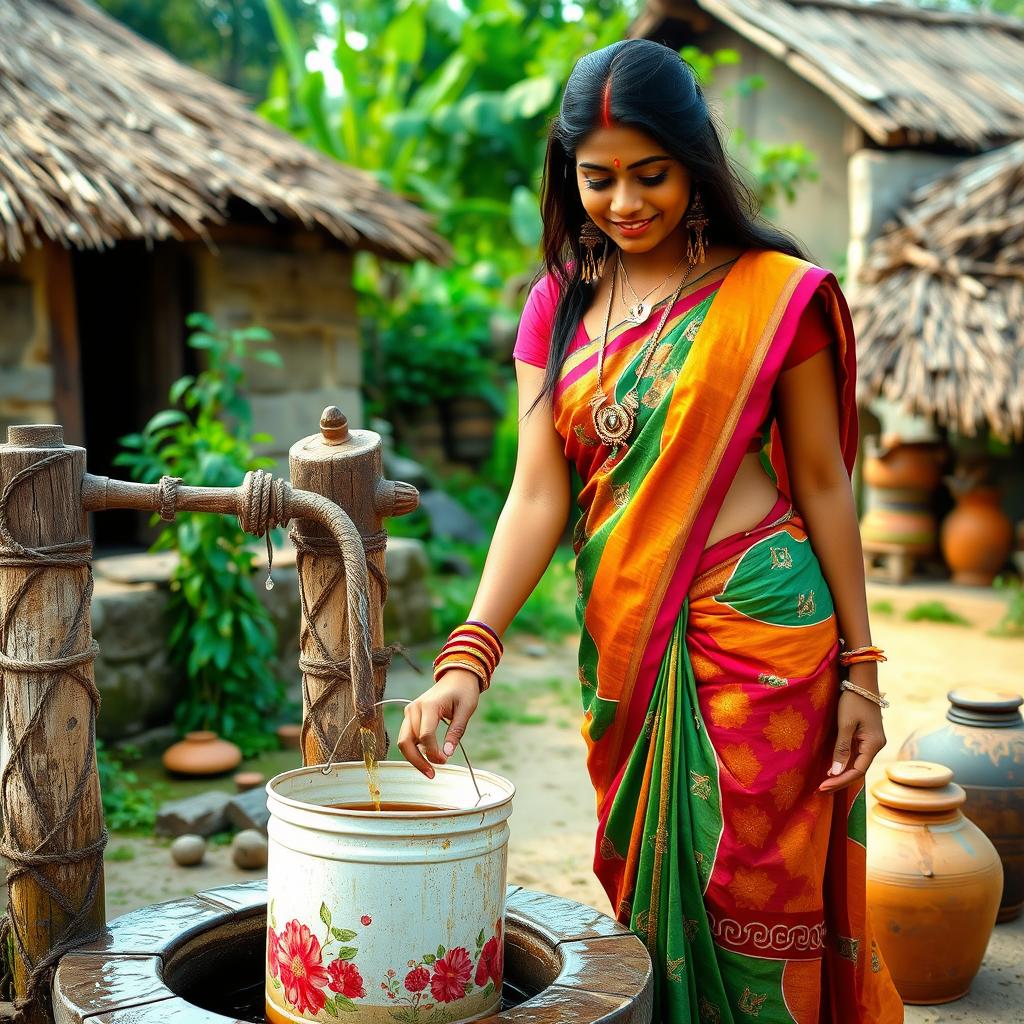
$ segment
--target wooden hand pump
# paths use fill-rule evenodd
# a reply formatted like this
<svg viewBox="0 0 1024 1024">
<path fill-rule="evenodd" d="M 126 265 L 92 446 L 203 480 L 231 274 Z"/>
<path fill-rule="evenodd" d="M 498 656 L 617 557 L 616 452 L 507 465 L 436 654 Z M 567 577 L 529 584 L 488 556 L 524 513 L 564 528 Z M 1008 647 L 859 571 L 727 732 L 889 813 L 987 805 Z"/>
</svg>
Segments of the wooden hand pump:
<svg viewBox="0 0 1024 1024">
<path fill-rule="evenodd" d="M 105 838 L 95 757 L 95 718 L 100 698 L 92 675 L 96 648 L 90 627 L 91 549 L 85 513 L 115 508 L 157 511 L 166 519 L 183 510 L 237 515 L 244 530 L 258 535 L 295 519 L 291 535 L 297 547 L 302 616 L 300 641 L 303 682 L 303 763 L 361 759 L 359 731 L 342 732 L 353 716 L 384 745 L 381 717 L 372 705 L 382 697 L 391 648 L 384 648 L 382 607 L 387 595 L 384 518 L 409 513 L 419 502 L 413 486 L 383 479 L 380 436 L 368 430 L 349 430 L 343 413 L 331 406 L 321 416 L 321 431 L 296 443 L 289 452 L 293 487 L 262 472 L 249 473 L 239 488 L 196 488 L 166 477 L 153 486 L 88 475 L 84 448 L 64 445 L 60 425 L 11 426 L 0 450 L 0 673 L 3 685 L 0 788 L 3 822 L 0 850 L 9 862 L 8 942 L 0 948 L 0 960 L 13 950 L 12 977 L 15 1004 L 32 1024 L 52 1020 L 46 978 L 61 954 L 97 935 L 105 926 L 102 860 Z"/>
</svg>

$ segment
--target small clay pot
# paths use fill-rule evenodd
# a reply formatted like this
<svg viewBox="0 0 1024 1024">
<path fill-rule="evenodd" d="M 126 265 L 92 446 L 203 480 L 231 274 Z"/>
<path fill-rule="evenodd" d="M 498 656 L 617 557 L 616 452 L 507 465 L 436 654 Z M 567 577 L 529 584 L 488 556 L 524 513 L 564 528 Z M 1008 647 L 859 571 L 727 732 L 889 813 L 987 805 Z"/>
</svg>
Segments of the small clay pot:
<svg viewBox="0 0 1024 1024">
<path fill-rule="evenodd" d="M 232 843 L 232 858 L 235 865 L 241 869 L 254 870 L 266 867 L 268 860 L 268 842 L 266 837 L 260 832 L 254 829 L 247 829 L 239 832 L 235 837 Z"/>
<path fill-rule="evenodd" d="M 237 767 L 242 758 L 240 749 L 235 745 L 218 737 L 215 732 L 203 730 L 188 733 L 183 740 L 173 745 L 164 752 L 162 760 L 166 769 L 177 774 L 199 776 L 223 774 Z"/>
<path fill-rule="evenodd" d="M 941 530 L 941 548 L 954 582 L 968 585 L 989 586 L 1009 557 L 1013 543 L 1013 525 L 1001 509 L 999 490 L 991 487 L 977 487 L 960 495 L 956 506 L 943 522 Z"/>
<path fill-rule="evenodd" d="M 302 725 L 289 723 L 277 727 L 276 734 L 283 748 L 300 750 Z"/>
<path fill-rule="evenodd" d="M 958 810 L 965 800 L 964 790 L 952 782 L 953 772 L 942 765 L 921 761 L 898 761 L 886 767 L 887 777 L 871 788 L 878 803 L 870 810 L 867 852 L 867 900 L 876 938 L 899 994 L 906 1004 L 935 1004 L 949 1002 L 965 995 L 982 961 L 999 906 L 1003 877 L 999 856 L 989 839 Z"/>
<path fill-rule="evenodd" d="M 962 811 L 990 838 L 1000 855 L 1004 871 L 1004 887 L 997 922 L 1009 921 L 1019 916 L 1024 908 L 1024 722 L 1020 710 L 1024 700 L 1020 694 L 977 687 L 958 687 L 947 694 L 950 705 L 944 720 L 923 726 L 908 737 L 898 753 L 899 759 L 933 761 L 948 766 L 968 796 Z"/>
<path fill-rule="evenodd" d="M 265 777 L 262 773 L 255 771 L 244 771 L 237 774 L 232 778 L 238 792 L 244 792 L 262 786 L 265 781 Z"/>
</svg>

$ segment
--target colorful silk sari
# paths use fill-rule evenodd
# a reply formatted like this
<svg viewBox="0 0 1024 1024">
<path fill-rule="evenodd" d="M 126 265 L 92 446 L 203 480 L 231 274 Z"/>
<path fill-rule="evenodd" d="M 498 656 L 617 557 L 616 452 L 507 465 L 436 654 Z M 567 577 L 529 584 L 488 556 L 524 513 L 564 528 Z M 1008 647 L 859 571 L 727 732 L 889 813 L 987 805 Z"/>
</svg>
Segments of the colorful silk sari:
<svg viewBox="0 0 1024 1024">
<path fill-rule="evenodd" d="M 595 437 L 588 404 L 596 384 L 597 341 L 571 351 L 563 366 L 554 405 L 555 422 L 582 480 L 574 540 L 580 633 L 579 667 L 589 771 L 597 794 L 598 830 L 594 867 L 620 919 L 645 940 L 655 965 L 658 1019 L 676 1024 L 723 1024 L 755 1018 L 768 1024 L 892 1024 L 903 1019 L 902 1007 L 870 934 L 864 905 L 865 803 L 861 786 L 826 795 L 816 792 L 831 759 L 838 688 L 836 623 L 826 582 L 799 519 L 784 498 L 762 525 L 705 549 L 706 540 L 750 438 L 770 414 L 772 390 L 803 309 L 820 289 L 837 339 L 842 451 L 849 469 L 856 446 L 853 336 L 846 303 L 831 274 L 779 253 L 751 252 L 740 258 L 721 282 L 676 302 L 639 388 L 640 406 L 632 442 L 613 456 Z M 647 325 L 621 325 L 609 333 L 603 380 L 615 383 L 618 401 L 636 383 L 634 365 L 657 315 Z M 776 427 L 762 458 L 785 496 L 789 483 Z"/>
</svg>

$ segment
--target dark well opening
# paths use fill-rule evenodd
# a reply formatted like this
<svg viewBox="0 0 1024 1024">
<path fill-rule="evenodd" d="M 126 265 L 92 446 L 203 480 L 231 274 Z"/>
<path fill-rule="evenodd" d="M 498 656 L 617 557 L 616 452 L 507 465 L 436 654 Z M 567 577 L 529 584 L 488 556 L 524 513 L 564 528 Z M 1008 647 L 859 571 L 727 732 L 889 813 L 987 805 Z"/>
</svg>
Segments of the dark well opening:
<svg viewBox="0 0 1024 1024">
<path fill-rule="evenodd" d="M 205 930 L 177 948 L 166 960 L 163 979 L 171 991 L 200 1008 L 256 1024 L 263 1024 L 267 921 L 265 912 L 235 917 L 225 924 Z M 502 1009 L 508 1009 L 535 995 L 550 983 L 550 977 L 517 977 L 516 965 L 519 959 L 510 947 L 516 942 L 510 929 L 506 934 L 506 975 L 503 986 Z M 356 1024 L 358 1014 L 345 1016 Z"/>
</svg>

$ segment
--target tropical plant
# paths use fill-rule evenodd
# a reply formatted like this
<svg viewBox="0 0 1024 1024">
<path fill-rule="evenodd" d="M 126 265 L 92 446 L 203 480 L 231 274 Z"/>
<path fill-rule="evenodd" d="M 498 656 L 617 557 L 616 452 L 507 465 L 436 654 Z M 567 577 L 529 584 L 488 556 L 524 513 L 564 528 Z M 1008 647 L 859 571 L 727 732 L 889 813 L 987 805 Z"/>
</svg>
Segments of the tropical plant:
<svg viewBox="0 0 1024 1024">
<path fill-rule="evenodd" d="M 180 60 L 235 87 L 263 96 L 270 71 L 279 51 L 263 0 L 159 0 L 98 0 L 99 5 L 133 30 L 171 53 Z M 281 0 L 298 34 L 310 43 L 320 22 L 317 0 Z"/>
<path fill-rule="evenodd" d="M 237 521 L 222 515 L 182 513 L 157 536 L 153 550 L 176 550 L 179 559 L 171 579 L 169 643 L 172 659 L 184 669 L 188 690 L 176 708 L 175 723 L 183 733 L 192 729 L 212 729 L 239 744 L 246 755 L 278 745 L 266 725 L 283 701 L 283 686 L 275 674 L 276 640 L 274 625 L 251 585 L 252 555 Z M 272 465 L 272 460 L 254 457 L 252 444 L 271 440 L 267 435 L 251 433 L 251 411 L 243 392 L 247 358 L 280 366 L 280 355 L 265 346 L 272 338 L 265 330 L 253 327 L 223 333 L 209 317 L 194 312 L 187 321 L 193 331 L 187 343 L 206 356 L 206 368 L 195 376 L 184 376 L 171 386 L 170 408 L 157 413 L 141 431 L 120 439 L 124 450 L 114 461 L 129 468 L 134 478 L 151 483 L 165 475 L 183 478 L 191 485 L 221 487 L 238 485 L 247 471 Z"/>
</svg>

